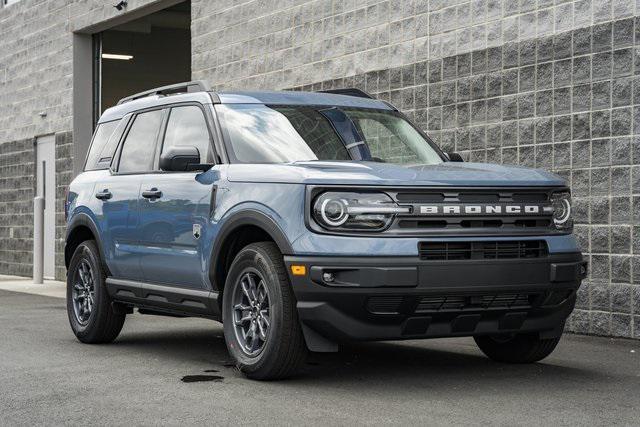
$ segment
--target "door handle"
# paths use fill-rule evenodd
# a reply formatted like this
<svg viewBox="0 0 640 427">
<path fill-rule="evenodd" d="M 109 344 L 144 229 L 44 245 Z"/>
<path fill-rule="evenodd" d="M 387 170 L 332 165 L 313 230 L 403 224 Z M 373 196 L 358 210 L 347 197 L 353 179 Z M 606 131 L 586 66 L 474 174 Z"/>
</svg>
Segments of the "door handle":
<svg viewBox="0 0 640 427">
<path fill-rule="evenodd" d="M 158 190 L 158 189 L 154 187 L 149 190 L 143 191 L 142 194 L 143 197 L 149 199 L 153 200 L 154 199 L 161 198 L 162 196 L 162 192 Z"/>
<path fill-rule="evenodd" d="M 95 197 L 98 199 L 103 200 L 107 200 L 111 198 L 112 198 L 112 193 L 107 189 L 105 189 L 95 194 Z"/>
</svg>

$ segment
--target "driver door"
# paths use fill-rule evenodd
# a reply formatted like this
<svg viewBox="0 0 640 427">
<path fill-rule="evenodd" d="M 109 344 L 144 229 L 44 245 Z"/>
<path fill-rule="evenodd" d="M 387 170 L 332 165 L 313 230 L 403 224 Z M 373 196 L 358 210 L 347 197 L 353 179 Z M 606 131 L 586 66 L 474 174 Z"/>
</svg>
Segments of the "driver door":
<svg viewBox="0 0 640 427">
<path fill-rule="evenodd" d="M 207 287 L 206 272 L 207 260 L 204 259 L 204 242 L 213 237 L 208 234 L 217 182 L 219 178 L 218 168 L 214 167 L 206 172 L 196 171 L 164 172 L 158 169 L 157 158 L 154 172 L 143 176 L 139 197 L 140 209 L 140 234 L 141 266 L 145 282 L 166 284 L 197 289 Z M 195 146 L 200 151 L 200 163 L 213 163 L 213 153 L 212 135 L 202 105 L 180 105 L 170 109 L 161 141 L 158 159 L 169 147 L 184 145 Z"/>
</svg>

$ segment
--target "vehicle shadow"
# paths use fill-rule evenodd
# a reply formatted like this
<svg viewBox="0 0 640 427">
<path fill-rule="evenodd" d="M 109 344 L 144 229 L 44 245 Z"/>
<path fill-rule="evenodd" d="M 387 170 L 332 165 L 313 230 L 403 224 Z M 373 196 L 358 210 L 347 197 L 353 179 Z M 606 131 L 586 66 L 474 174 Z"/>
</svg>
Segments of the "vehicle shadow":
<svg viewBox="0 0 640 427">
<path fill-rule="evenodd" d="M 562 360 L 553 356 L 539 363 L 527 365 L 512 365 L 496 363 L 486 358 L 475 346 L 471 338 L 464 339 L 366 343 L 353 344 L 342 347 L 339 353 L 311 353 L 302 372 L 295 377 L 279 383 L 293 386 L 309 384 L 323 385 L 339 384 L 344 387 L 361 388 L 365 383 L 376 384 L 385 383 L 385 387 L 411 387 L 428 388 L 468 386 L 470 382 L 491 378 L 497 384 L 513 384 L 513 379 L 517 377 L 521 381 L 542 386 L 551 378 L 570 382 L 596 380 L 603 381 L 604 375 L 599 372 L 570 366 L 572 360 Z M 186 327 L 145 331 L 132 331 L 122 335 L 114 344 L 123 350 L 152 355 L 157 358 L 165 358 L 169 361 L 187 362 L 191 361 L 206 362 L 210 368 L 224 372 L 226 377 L 244 380 L 242 374 L 235 369 L 228 354 L 220 325 L 212 323 L 211 327 Z"/>
<path fill-rule="evenodd" d="M 458 385 L 467 385 L 475 380 L 480 381 L 489 377 L 498 383 L 502 382 L 512 385 L 515 377 L 523 381 L 545 383 L 550 377 L 571 379 L 602 378 L 599 373 L 556 363 L 550 358 L 536 364 L 520 365 L 513 365 L 494 362 L 487 358 L 476 348 L 472 338 L 459 338 L 452 340 L 434 340 L 397 342 L 364 343 L 342 347 L 340 353 L 330 354 L 312 354 L 303 375 L 298 378 L 299 381 L 323 382 L 371 379 L 392 383 L 402 378 L 402 384 L 433 388 L 438 388 L 439 384 L 449 388 Z"/>
</svg>

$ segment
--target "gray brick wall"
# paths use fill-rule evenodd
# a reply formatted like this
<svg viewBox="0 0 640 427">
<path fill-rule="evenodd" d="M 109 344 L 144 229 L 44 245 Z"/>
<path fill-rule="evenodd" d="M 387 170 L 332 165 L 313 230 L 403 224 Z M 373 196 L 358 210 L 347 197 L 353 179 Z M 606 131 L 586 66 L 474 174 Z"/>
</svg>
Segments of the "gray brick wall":
<svg viewBox="0 0 640 427">
<path fill-rule="evenodd" d="M 66 233 L 66 227 L 64 215 L 64 204 L 66 193 L 66 189 L 73 178 L 73 143 L 72 132 L 61 132 L 56 134 L 55 138 L 56 160 L 56 263 L 55 278 L 58 280 L 66 280 L 66 270 L 64 260 L 64 240 Z"/>
<path fill-rule="evenodd" d="M 66 276 L 63 254 L 65 228 L 63 211 L 64 189 L 72 178 L 72 79 L 73 31 L 113 18 L 119 14 L 110 2 L 95 0 L 23 0 L 6 7 L 0 7 L 0 274 L 32 275 L 32 241 L 33 229 L 32 200 L 34 196 L 34 157 L 33 140 L 38 135 L 56 134 L 56 183 L 57 189 L 56 224 L 56 278 L 62 280 Z M 154 2 L 153 0 L 129 0 L 129 11 Z"/>
<path fill-rule="evenodd" d="M 34 170 L 35 158 L 33 139 L 22 139 L 0 145 L 0 274 L 31 275 L 33 222 L 33 213 L 32 202 L 35 192 Z"/>
<path fill-rule="evenodd" d="M 33 242 L 33 199 L 35 195 L 35 160 L 34 139 L 30 138 L 0 144 L 0 274 L 32 276 Z M 64 207 L 65 189 L 71 180 L 72 172 L 72 132 L 62 132 L 55 135 L 56 153 L 56 250 L 56 265 L 55 278 L 63 281 L 67 275 L 64 266 L 64 238 L 65 234 Z"/>
<path fill-rule="evenodd" d="M 256 0 L 192 0 L 192 75 L 219 88 L 316 89 L 349 86 L 360 87 L 396 104 L 432 135 L 444 149 L 461 151 L 468 160 L 519 164 L 554 170 L 571 181 L 575 198 L 576 232 L 591 263 L 591 273 L 579 295 L 578 308 L 569 323 L 570 331 L 640 338 L 640 22 L 640 5 L 631 0 Z M 33 181 L 31 137 L 57 132 L 59 199 L 71 175 L 66 170 L 71 153 L 72 31 L 115 17 L 119 13 L 108 3 L 92 0 L 24 0 L 0 11 L 0 28 L 4 28 L 0 51 L 0 178 L 3 185 L 0 189 L 0 272 L 28 274 L 30 209 Z M 129 0 L 129 11 L 154 0 Z M 19 229 L 22 221 L 29 225 L 9 239 L 10 229 Z M 10 200 L 21 195 L 29 206 Z M 64 236 L 61 224 L 56 235 Z"/>
<path fill-rule="evenodd" d="M 120 15 L 111 2 L 96 0 L 22 0 L 0 9 L 0 143 L 47 134 L 72 130 L 73 55 L 73 32 Z M 133 11 L 155 0 L 128 0 L 128 10 Z M 45 112 L 44 118 L 39 114 Z"/>
<path fill-rule="evenodd" d="M 398 106 L 426 130 L 445 150 L 460 151 L 467 160 L 516 164 L 552 170 L 568 179 L 573 187 L 576 216 L 576 233 L 593 269 L 579 294 L 577 309 L 567 328 L 575 332 L 640 338 L 640 138 L 640 27 L 634 1 L 501 1 L 497 0 L 451 1 L 419 1 L 309 2 L 302 4 L 258 2 L 196 2 L 199 15 L 193 29 L 194 77 L 208 79 L 220 87 L 247 87 L 315 90 L 342 87 L 358 87 Z"/>
</svg>

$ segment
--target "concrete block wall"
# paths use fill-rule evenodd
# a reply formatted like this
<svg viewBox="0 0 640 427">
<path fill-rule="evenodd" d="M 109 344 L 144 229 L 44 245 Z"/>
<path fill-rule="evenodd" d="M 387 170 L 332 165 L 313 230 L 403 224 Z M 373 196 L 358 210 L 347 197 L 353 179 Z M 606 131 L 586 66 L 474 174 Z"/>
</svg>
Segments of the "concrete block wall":
<svg viewBox="0 0 640 427">
<path fill-rule="evenodd" d="M 66 234 L 66 228 L 64 208 L 64 204 L 66 196 L 66 189 L 73 178 L 73 135 L 71 131 L 56 133 L 55 138 L 56 162 L 56 236 L 55 253 L 56 261 L 55 278 L 58 280 L 66 280 L 66 271 L 64 259 L 64 241 Z"/>
<path fill-rule="evenodd" d="M 33 139 L 28 138 L 5 143 L 0 145 L 0 274 L 6 274 L 28 276 L 32 275 L 33 198 L 35 194 L 35 181 L 34 177 L 35 155 Z"/>
<path fill-rule="evenodd" d="M 591 273 L 580 292 L 576 310 L 567 328 L 575 332 L 640 338 L 640 104 L 640 11 L 634 1 L 588 0 L 567 1 L 463 0 L 335 1 L 321 0 L 301 2 L 281 1 L 193 1 L 193 75 L 208 80 L 220 88 L 253 88 L 314 90 L 355 86 L 393 103 L 410 116 L 446 150 L 460 151 L 468 161 L 507 163 L 549 169 L 569 179 L 575 200 L 576 233 L 591 264 Z"/>
<path fill-rule="evenodd" d="M 73 64 L 73 32 L 113 18 L 120 14 L 111 3 L 97 0 L 23 0 L 0 8 L 0 110 L 0 273 L 27 276 L 32 274 L 32 242 L 33 226 L 32 203 L 35 185 L 35 157 L 33 141 L 39 135 L 56 134 L 56 184 L 57 188 L 56 223 L 56 279 L 63 280 L 66 275 L 63 256 L 64 222 L 64 189 L 72 179 L 73 169 L 72 120 Z M 132 11 L 155 2 L 155 0 L 129 0 L 128 10 Z"/>
<path fill-rule="evenodd" d="M 0 7 L 0 28 L 2 32 L 0 39 L 0 144 L 24 138 L 72 130 L 73 52 L 73 32 L 80 31 L 85 28 L 121 15 L 113 6 L 112 2 L 97 0 L 21 0 L 8 6 Z M 157 0 L 128 0 L 128 11 L 132 12 Z"/>
<path fill-rule="evenodd" d="M 592 265 L 591 275 L 579 295 L 578 307 L 569 324 L 570 331 L 640 338 L 640 138 L 640 22 L 640 4 L 628 0 L 192 0 L 192 78 L 205 79 L 218 88 L 312 89 L 353 86 L 362 88 L 396 104 L 423 126 L 443 148 L 459 150 L 468 160 L 510 163 L 552 169 L 570 180 L 575 194 L 576 232 Z M 23 0 L 0 10 L 0 27 L 5 31 L 0 46 L 0 161 L 0 237 L 0 273 L 29 274 L 30 245 L 19 239 L 29 239 L 30 210 L 11 199 L 31 200 L 33 183 L 33 148 L 30 141 L 37 135 L 57 133 L 59 217 L 62 213 L 62 187 L 69 179 L 72 118 L 72 32 L 118 16 L 111 4 L 94 0 Z M 129 0 L 129 11 L 157 2 L 155 0 Z M 64 273 L 59 250 L 57 276 Z M 61 225 L 56 234 L 63 237 Z"/>
<path fill-rule="evenodd" d="M 35 195 L 35 152 L 34 139 L 29 138 L 0 144 L 0 274 L 32 276 L 33 246 L 33 199 Z M 62 132 L 55 135 L 56 155 L 56 239 L 55 250 L 56 264 L 55 279 L 65 281 L 66 273 L 64 266 L 64 239 L 65 235 L 64 206 L 65 190 L 72 178 L 72 132 Z"/>
</svg>

